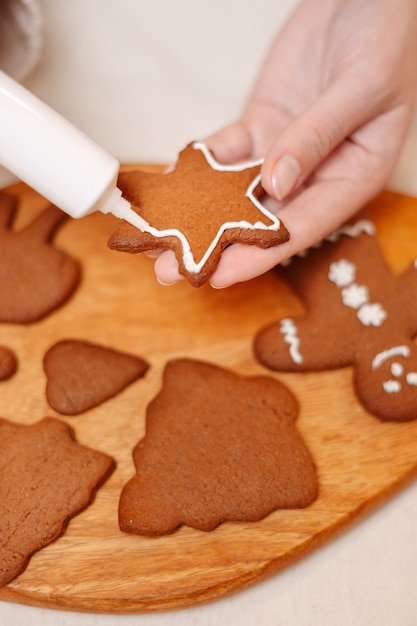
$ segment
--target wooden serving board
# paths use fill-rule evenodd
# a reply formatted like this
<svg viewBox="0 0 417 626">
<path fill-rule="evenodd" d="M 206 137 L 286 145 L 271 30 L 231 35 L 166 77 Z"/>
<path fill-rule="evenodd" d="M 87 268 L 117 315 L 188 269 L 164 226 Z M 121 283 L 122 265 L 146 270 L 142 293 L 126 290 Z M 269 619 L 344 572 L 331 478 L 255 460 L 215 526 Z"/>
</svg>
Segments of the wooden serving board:
<svg viewBox="0 0 417 626">
<path fill-rule="evenodd" d="M 258 364 L 252 354 L 252 341 L 257 329 L 281 316 L 300 313 L 301 305 L 273 272 L 250 282 L 217 292 L 208 286 L 196 290 L 184 282 L 164 288 L 155 281 L 152 261 L 143 255 L 137 256 L 110 251 L 105 243 L 118 224 L 114 217 L 95 214 L 78 221 L 69 219 L 55 237 L 55 243 L 83 261 L 83 280 L 78 290 L 67 304 L 41 322 L 25 326 L 0 324 L 0 344 L 12 348 L 19 358 L 19 370 L 14 377 L 0 386 L 0 416 L 23 423 L 32 423 L 47 415 L 58 417 L 70 424 L 80 442 L 114 456 L 118 468 L 98 493 L 93 504 L 70 522 L 65 535 L 33 556 L 25 572 L 0 591 L 0 599 L 37 606 L 94 612 L 127 613 L 156 611 L 187 607 L 224 596 L 253 584 L 287 566 L 334 537 L 412 480 L 417 474 L 417 421 L 403 424 L 382 423 L 370 415 L 356 402 L 352 389 L 350 369 L 313 374 L 273 374 Z M 147 404 L 160 389 L 162 372 L 166 361 L 178 357 L 190 357 L 225 366 L 245 375 L 270 374 L 285 382 L 301 402 L 298 426 L 316 461 L 321 489 L 317 500 L 308 509 L 276 511 L 259 523 L 225 523 L 207 534 L 185 527 L 167 537 L 145 538 L 123 534 L 118 527 L 117 513 L 120 490 L 135 471 L 130 451 L 144 433 L 144 417 Z M 134 383 L 115 398 L 79 416 L 66 418 L 49 409 L 45 397 L 45 377 L 42 365 L 43 355 L 54 342 L 66 338 L 85 339 L 144 356 L 151 366 L 145 378 Z M 394 272 L 403 270 L 417 253 L 417 200 L 385 192 L 372 205 L 368 213 L 377 226 L 383 252 Z M 16 229 L 31 220 L 47 203 L 22 184 L 10 188 L 22 198 Z"/>
</svg>

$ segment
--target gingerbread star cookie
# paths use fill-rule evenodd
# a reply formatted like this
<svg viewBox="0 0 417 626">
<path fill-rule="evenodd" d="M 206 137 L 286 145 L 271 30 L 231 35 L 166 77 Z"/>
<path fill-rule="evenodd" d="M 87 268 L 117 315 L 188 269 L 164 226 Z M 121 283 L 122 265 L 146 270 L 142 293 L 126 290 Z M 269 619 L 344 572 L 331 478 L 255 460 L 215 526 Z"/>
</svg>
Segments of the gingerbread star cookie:
<svg viewBox="0 0 417 626">
<path fill-rule="evenodd" d="M 71 431 L 67 425 L 53 418 L 45 418 L 34 425 L 22 425 L 0 418 L 0 586 L 7 584 L 24 570 L 33 554 L 62 535 L 69 520 L 90 504 L 97 489 L 114 469 L 113 459 L 105 454 L 86 447 L 76 442 Z"/>
<path fill-rule="evenodd" d="M 172 532 L 180 526 L 185 525 L 204 531 L 210 531 L 224 521 L 258 521 L 276 509 L 306 507 L 316 498 L 318 486 L 315 464 L 295 424 L 298 413 L 298 402 L 288 389 L 277 380 L 266 376 L 243 377 L 229 370 L 206 363 L 184 358 L 167 364 L 164 373 L 162 390 L 147 407 L 146 434 L 133 451 L 137 474 L 124 486 L 119 505 L 119 523 L 122 531 L 144 535 L 160 535 Z"/>
<path fill-rule="evenodd" d="M 382 420 L 393 421 L 409 421 L 417 418 L 417 347 L 414 339 L 417 335 L 417 259 L 402 274 L 394 275 L 387 266 L 376 238 L 374 225 L 367 220 L 343 227 L 317 249 L 309 250 L 305 258 L 294 258 L 288 266 L 280 269 L 281 274 L 305 306 L 305 314 L 298 317 L 280 319 L 260 330 L 254 342 L 255 353 L 260 362 L 273 370 L 301 372 L 326 370 L 352 366 L 354 387 L 358 399 L 367 410 Z"/>
<path fill-rule="evenodd" d="M 195 142 L 188 145 L 180 154 L 175 170 L 164 173 L 152 173 L 136 170 L 120 173 L 118 184 L 124 196 L 143 220 L 143 229 L 139 230 L 129 224 L 123 224 L 110 238 L 108 244 L 111 249 L 133 253 L 156 249 L 173 249 L 179 265 L 179 270 L 193 286 L 199 287 L 207 280 L 217 267 L 222 252 L 227 245 L 237 242 L 267 248 L 286 242 L 290 236 L 282 222 L 261 205 L 260 199 L 264 192 L 260 183 L 260 161 L 231 165 L 220 164 L 202 142 Z"/>
</svg>

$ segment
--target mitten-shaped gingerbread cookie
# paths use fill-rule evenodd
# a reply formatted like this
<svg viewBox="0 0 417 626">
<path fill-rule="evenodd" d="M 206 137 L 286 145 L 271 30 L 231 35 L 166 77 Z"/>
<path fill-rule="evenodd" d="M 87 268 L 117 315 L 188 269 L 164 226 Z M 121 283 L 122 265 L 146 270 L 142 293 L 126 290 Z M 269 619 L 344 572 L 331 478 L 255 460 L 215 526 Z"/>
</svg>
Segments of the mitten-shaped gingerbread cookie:
<svg viewBox="0 0 417 626">
<path fill-rule="evenodd" d="M 16 211 L 16 200 L 11 196 L 1 192 L 0 197 L 0 283 L 1 287 L 0 310 L 0 322 L 17 323 L 29 323 L 39 320 L 64 303 L 72 294 L 78 283 L 80 275 L 80 264 L 65 252 L 55 247 L 51 242 L 53 235 L 67 215 L 52 205 L 47 208 L 27 226 L 19 232 L 15 232 L 11 229 Z"/>
</svg>

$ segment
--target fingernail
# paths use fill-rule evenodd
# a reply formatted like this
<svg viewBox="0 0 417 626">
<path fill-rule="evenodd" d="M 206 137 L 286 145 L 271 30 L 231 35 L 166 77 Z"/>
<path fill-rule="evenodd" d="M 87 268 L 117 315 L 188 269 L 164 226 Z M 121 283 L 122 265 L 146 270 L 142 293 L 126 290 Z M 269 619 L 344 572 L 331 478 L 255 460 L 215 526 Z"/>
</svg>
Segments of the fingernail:
<svg viewBox="0 0 417 626">
<path fill-rule="evenodd" d="M 229 286 L 227 285 L 217 285 L 210 282 L 210 285 L 213 289 L 218 290 L 226 289 Z"/>
<path fill-rule="evenodd" d="M 157 277 L 157 281 L 160 285 L 165 287 L 166 286 L 171 286 L 175 284 L 175 281 L 169 282 L 162 281 L 159 277 Z"/>
<path fill-rule="evenodd" d="M 144 253 L 148 258 L 153 259 L 157 258 L 160 255 L 161 251 L 161 250 L 157 249 L 159 250 L 149 250 L 144 252 Z"/>
<path fill-rule="evenodd" d="M 301 168 L 299 162 L 291 155 L 285 155 L 279 160 L 272 173 L 272 184 L 276 198 L 281 201 L 291 193 L 294 189 L 301 176 Z"/>
</svg>

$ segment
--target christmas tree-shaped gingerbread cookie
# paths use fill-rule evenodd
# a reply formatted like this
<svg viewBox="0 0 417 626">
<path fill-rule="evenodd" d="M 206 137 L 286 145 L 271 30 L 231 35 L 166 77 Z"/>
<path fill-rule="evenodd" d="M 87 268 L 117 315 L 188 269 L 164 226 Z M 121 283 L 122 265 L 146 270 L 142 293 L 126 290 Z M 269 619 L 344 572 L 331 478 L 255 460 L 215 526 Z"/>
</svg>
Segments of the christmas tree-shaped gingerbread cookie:
<svg viewBox="0 0 417 626">
<path fill-rule="evenodd" d="M 185 358 L 167 363 L 164 371 L 162 389 L 148 406 L 146 420 L 146 433 L 136 446 L 133 453 L 137 474 L 125 485 L 120 499 L 119 514 L 120 528 L 126 532 L 144 535 L 160 535 L 173 532 L 182 525 L 209 532 L 224 521 L 258 521 L 276 509 L 305 507 L 313 502 L 317 494 L 317 476 L 314 462 L 296 426 L 298 407 L 296 399 L 282 383 L 268 376 L 243 377 L 229 370 L 206 363 Z"/>
</svg>

